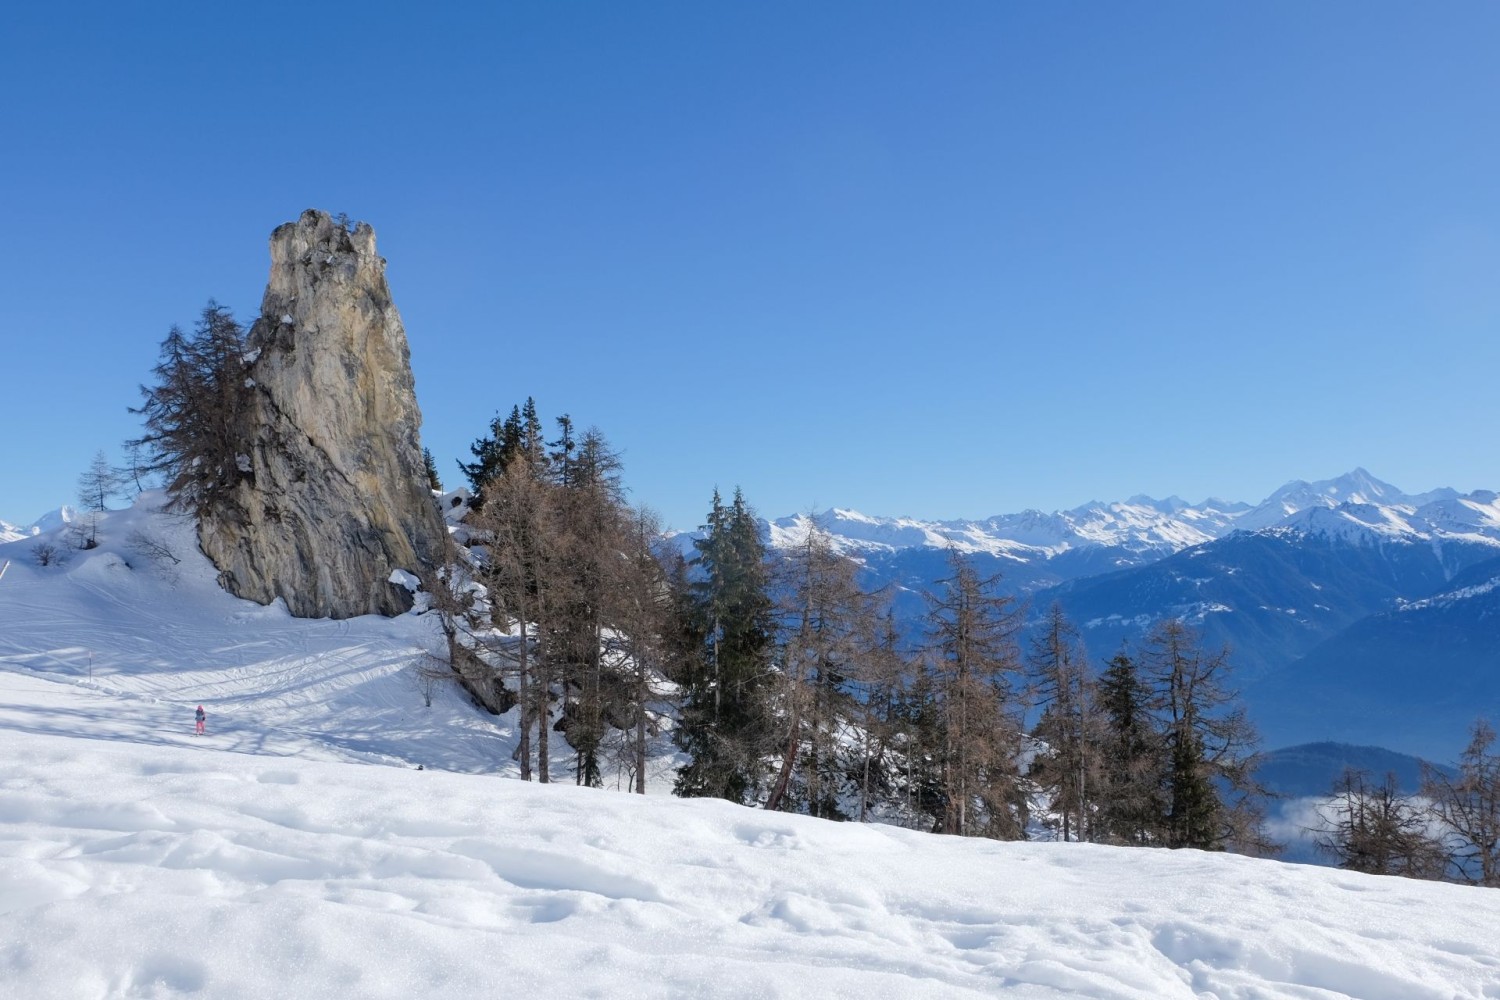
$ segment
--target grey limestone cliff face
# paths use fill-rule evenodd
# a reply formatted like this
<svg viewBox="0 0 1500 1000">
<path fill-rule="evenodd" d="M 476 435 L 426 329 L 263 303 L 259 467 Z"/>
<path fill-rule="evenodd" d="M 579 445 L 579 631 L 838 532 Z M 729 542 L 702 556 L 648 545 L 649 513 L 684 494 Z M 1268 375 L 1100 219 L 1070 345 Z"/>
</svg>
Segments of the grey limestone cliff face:
<svg viewBox="0 0 1500 1000">
<path fill-rule="evenodd" d="M 411 607 L 408 592 L 388 582 L 394 569 L 417 571 L 441 561 L 446 533 L 427 487 L 418 435 L 420 420 L 404 327 L 392 301 L 372 229 L 362 222 L 351 233 L 325 213 L 310 210 L 274 231 L 270 243 L 272 266 L 259 317 L 247 337 L 254 400 L 239 467 L 246 473 L 231 504 L 200 516 L 200 544 L 219 570 L 222 585 L 238 596 L 265 603 L 281 597 L 295 616 L 341 618 L 373 613 L 395 615 Z"/>
</svg>

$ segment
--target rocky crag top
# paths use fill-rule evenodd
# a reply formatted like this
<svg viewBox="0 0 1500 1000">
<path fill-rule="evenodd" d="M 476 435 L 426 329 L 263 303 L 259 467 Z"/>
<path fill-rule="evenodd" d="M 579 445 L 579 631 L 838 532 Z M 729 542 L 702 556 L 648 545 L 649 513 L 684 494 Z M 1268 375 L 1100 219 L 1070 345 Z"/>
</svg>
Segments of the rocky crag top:
<svg viewBox="0 0 1500 1000">
<path fill-rule="evenodd" d="M 440 562 L 446 535 L 426 482 L 418 432 L 421 423 L 404 328 L 391 298 L 372 228 L 362 222 L 351 231 L 325 213 L 312 210 L 273 231 L 270 243 L 272 266 L 259 317 L 246 338 L 255 400 L 240 438 L 249 444 L 239 463 L 246 475 L 231 503 L 200 516 L 200 541 L 231 593 L 266 604 L 280 596 L 295 616 L 343 618 L 372 613 L 397 614 L 411 606 L 409 593 L 389 581 L 394 570 L 416 571 Z"/>
</svg>

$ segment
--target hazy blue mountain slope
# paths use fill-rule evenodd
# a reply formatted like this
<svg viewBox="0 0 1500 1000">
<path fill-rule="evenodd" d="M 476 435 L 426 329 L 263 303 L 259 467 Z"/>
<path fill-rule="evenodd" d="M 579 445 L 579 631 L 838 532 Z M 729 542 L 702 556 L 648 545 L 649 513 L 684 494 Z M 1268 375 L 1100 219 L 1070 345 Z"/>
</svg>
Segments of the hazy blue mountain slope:
<svg viewBox="0 0 1500 1000">
<path fill-rule="evenodd" d="M 1462 744 L 1467 727 L 1481 714 L 1500 723 L 1500 558 L 1474 565 L 1445 585 L 1440 593 L 1373 614 L 1323 641 L 1288 666 L 1258 679 L 1245 692 L 1271 725 L 1263 723 L 1273 736 L 1287 738 L 1315 727 L 1332 739 L 1368 738 L 1363 734 L 1382 733 L 1381 742 L 1418 752 L 1451 755 L 1453 746 Z"/>
<path fill-rule="evenodd" d="M 1443 588 L 1449 579 L 1448 564 L 1474 563 L 1494 554 L 1493 547 L 1456 541 L 1440 553 L 1423 542 L 1355 540 L 1283 529 L 1238 533 L 1176 554 L 1151 565 L 1065 583 L 1036 594 L 1035 605 L 1039 610 L 1057 601 L 1082 628 L 1087 645 L 1098 655 L 1108 655 L 1124 641 L 1133 641 L 1162 617 L 1182 617 L 1200 629 L 1211 644 L 1229 644 L 1243 676 L 1258 676 L 1289 663 L 1366 616 L 1394 607 L 1399 599 L 1416 600 Z"/>
<path fill-rule="evenodd" d="M 1421 758 L 1374 746 L 1361 746 L 1331 742 L 1320 742 L 1286 747 L 1264 753 L 1256 777 L 1274 794 L 1288 798 L 1327 795 L 1346 769 L 1368 772 L 1378 783 L 1387 773 L 1396 775 L 1398 790 L 1405 794 L 1415 794 L 1421 786 L 1423 762 Z"/>
</svg>

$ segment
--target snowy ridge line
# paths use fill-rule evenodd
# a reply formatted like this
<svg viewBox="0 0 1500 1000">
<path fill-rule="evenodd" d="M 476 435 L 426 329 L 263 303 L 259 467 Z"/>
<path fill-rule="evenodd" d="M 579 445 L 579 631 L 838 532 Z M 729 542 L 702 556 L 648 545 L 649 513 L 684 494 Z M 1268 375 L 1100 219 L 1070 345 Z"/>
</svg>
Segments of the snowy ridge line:
<svg viewBox="0 0 1500 1000">
<path fill-rule="evenodd" d="M 1362 542 L 1385 540 L 1428 541 L 1454 538 L 1500 546 L 1500 498 L 1491 490 L 1461 495 L 1447 488 L 1411 496 L 1357 468 L 1343 477 L 1312 483 L 1292 481 L 1255 506 L 1212 499 L 1194 505 L 1174 496 L 1162 501 L 1140 495 L 1123 502 L 1094 502 L 1069 510 L 1049 513 L 1033 510 L 976 520 L 931 521 L 908 517 L 878 517 L 839 507 L 766 521 L 765 531 L 770 546 L 785 549 L 799 544 L 814 527 L 829 534 L 836 550 L 857 557 L 921 548 L 948 548 L 1022 562 L 1046 562 L 1064 554 L 1094 549 L 1119 550 L 1123 563 L 1161 557 L 1221 538 L 1233 531 L 1292 530 Z"/>
<path fill-rule="evenodd" d="M 1465 587 L 1435 595 L 1418 601 L 1400 602 L 1395 609 L 1399 612 L 1409 612 L 1435 607 L 1440 607 L 1493 592 L 1500 587 L 1500 575 L 1481 584 Z"/>
</svg>

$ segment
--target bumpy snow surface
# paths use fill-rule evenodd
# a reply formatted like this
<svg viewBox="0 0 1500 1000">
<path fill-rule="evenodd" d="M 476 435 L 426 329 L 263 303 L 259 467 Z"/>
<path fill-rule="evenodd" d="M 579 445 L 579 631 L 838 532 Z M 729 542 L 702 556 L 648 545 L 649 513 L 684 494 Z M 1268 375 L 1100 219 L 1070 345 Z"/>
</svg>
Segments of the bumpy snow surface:
<svg viewBox="0 0 1500 1000">
<path fill-rule="evenodd" d="M 1117 849 L 1073 844 L 1000 844 L 766 813 L 727 804 L 511 781 L 509 730 L 445 688 L 426 709 L 410 675 L 414 653 L 432 638 L 424 618 L 301 621 L 224 596 L 196 556 L 166 571 L 128 553 L 122 529 L 160 521 L 140 510 L 107 521 L 102 547 L 45 569 L 26 556 L 27 541 L 0 545 L 14 565 L 0 583 L 0 995 L 7 997 L 828 997 L 1363 998 L 1377 1000 L 1500 998 L 1500 893 L 1201 853 Z M 202 701 L 209 715 L 206 736 L 192 735 L 192 709 Z M 187 535 L 171 526 L 154 528 L 181 544 Z"/>
</svg>

